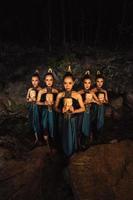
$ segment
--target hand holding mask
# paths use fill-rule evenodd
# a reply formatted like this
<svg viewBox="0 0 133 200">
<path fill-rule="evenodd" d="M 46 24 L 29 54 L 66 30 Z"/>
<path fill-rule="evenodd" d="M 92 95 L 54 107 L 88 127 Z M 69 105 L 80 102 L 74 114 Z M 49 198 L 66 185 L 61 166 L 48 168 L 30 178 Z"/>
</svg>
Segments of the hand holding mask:
<svg viewBox="0 0 133 200">
<path fill-rule="evenodd" d="M 31 90 L 29 94 L 29 99 L 34 102 L 36 101 L 36 91 L 35 90 Z"/>
<path fill-rule="evenodd" d="M 86 103 L 88 103 L 88 104 L 92 102 L 93 101 L 93 97 L 91 93 L 86 93 L 86 97 L 85 100 L 86 98 Z"/>
<path fill-rule="evenodd" d="M 101 104 L 105 103 L 105 94 L 103 93 L 99 93 L 98 95 L 98 99 Z"/>
<path fill-rule="evenodd" d="M 69 111 L 71 111 L 72 107 L 72 98 L 65 98 L 64 101 L 64 107 L 66 112 Z"/>
<path fill-rule="evenodd" d="M 52 105 L 53 103 L 53 94 L 48 93 L 47 95 L 46 93 L 46 101 L 48 105 Z"/>
</svg>

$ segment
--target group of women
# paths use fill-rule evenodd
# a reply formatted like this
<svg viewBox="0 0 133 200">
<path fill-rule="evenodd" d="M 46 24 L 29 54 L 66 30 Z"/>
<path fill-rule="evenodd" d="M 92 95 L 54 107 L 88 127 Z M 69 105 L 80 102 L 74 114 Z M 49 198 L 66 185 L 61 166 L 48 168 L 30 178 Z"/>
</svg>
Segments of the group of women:
<svg viewBox="0 0 133 200">
<path fill-rule="evenodd" d="M 39 73 L 37 72 L 33 74 L 31 79 L 32 87 L 28 89 L 27 96 L 27 100 L 29 111 L 29 115 L 35 135 L 35 143 L 38 144 L 41 142 L 44 144 L 49 146 L 51 153 L 55 151 L 55 149 L 61 151 L 66 157 L 70 157 L 74 153 L 79 150 L 84 150 L 88 148 L 91 142 L 95 141 L 102 132 L 104 124 L 104 116 L 105 106 L 108 102 L 108 98 L 107 91 L 103 88 L 104 82 L 104 78 L 98 70 L 96 77 L 96 83 L 95 87 L 92 87 L 92 83 L 90 73 L 89 71 L 85 72 L 85 73 L 82 79 L 83 87 L 81 90 L 77 91 L 73 90 L 75 80 L 70 67 L 69 67 L 63 78 L 63 86 L 64 90 L 60 91 L 54 87 L 54 76 L 51 69 L 44 75 L 44 79 L 45 87 L 42 88 L 40 85 L 40 80 Z"/>
</svg>

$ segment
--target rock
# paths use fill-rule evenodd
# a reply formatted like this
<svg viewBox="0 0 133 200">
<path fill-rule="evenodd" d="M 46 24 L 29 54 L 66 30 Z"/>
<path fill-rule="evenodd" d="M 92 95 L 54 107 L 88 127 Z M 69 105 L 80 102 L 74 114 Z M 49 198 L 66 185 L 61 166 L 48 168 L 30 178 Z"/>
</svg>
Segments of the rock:
<svg viewBox="0 0 133 200">
<path fill-rule="evenodd" d="M 107 117 L 111 117 L 113 112 L 112 108 L 110 107 L 106 107 L 105 112 L 105 116 Z"/>
<path fill-rule="evenodd" d="M 9 199 L 16 200 L 30 200 L 28 199 L 36 200 L 40 200 L 44 199 L 55 200 L 55 199 L 62 200 L 62 199 L 67 200 L 74 200 L 72 192 L 67 183 L 65 182 L 63 172 L 63 164 L 61 159 L 59 155 L 55 154 L 52 156 L 47 156 L 48 147 L 38 147 L 29 152 L 27 152 L 23 158 L 17 159 L 10 157 L 10 151 L 0 147 L 0 199 L 3 200 Z"/>
<path fill-rule="evenodd" d="M 123 98 L 121 97 L 117 97 L 119 98 L 114 99 L 111 101 L 111 105 L 116 109 L 120 109 L 123 105 Z"/>
<path fill-rule="evenodd" d="M 129 92 L 131 93 L 127 93 L 126 96 L 124 103 L 129 109 L 131 109 L 132 112 L 133 110 L 133 92 Z"/>
<path fill-rule="evenodd" d="M 8 159 L 9 160 L 5 159 L 5 153 L 9 158 L 10 151 L 4 151 L 6 150 L 1 148 L 0 150 L 0 154 L 1 156 L 3 151 L 3 157 L 0 156 L 0 161 L 2 161 L 0 165 L 0 198 L 3 200 L 10 198 L 11 199 L 33 199 L 35 200 L 39 198 L 41 188 L 40 186 L 42 170 L 44 166 L 44 160 L 43 160 L 46 156 L 46 150 L 43 149 L 45 148 L 37 148 L 28 154 L 28 156 L 26 159 L 16 160 L 12 158 Z"/>
<path fill-rule="evenodd" d="M 127 141 L 123 141 L 119 143 L 111 144 L 106 144 L 94 146 L 90 148 L 86 151 L 82 153 L 76 155 L 72 158 L 71 163 L 68 169 L 69 171 L 71 183 L 76 199 L 89 200 L 115 200 L 113 199 L 122 200 L 128 200 L 132 199 L 133 195 L 133 155 L 133 145 L 132 141 L 128 140 Z"/>
<path fill-rule="evenodd" d="M 21 81 L 18 81 L 14 83 L 10 82 L 7 86 L 5 90 L 5 92 L 8 96 L 9 98 L 13 100 L 16 104 L 18 103 L 20 104 L 25 103 L 25 99 L 27 90 L 26 85 L 25 83 Z"/>
<path fill-rule="evenodd" d="M 110 141 L 110 144 L 114 144 L 118 142 L 118 140 L 116 139 L 114 139 Z"/>
<path fill-rule="evenodd" d="M 8 108 L 6 104 L 7 103 L 8 103 L 7 99 L 4 98 L 3 100 L 1 97 L 0 102 L 0 116 L 5 115 L 7 115 L 9 113 Z"/>
<path fill-rule="evenodd" d="M 119 120 L 123 117 L 123 113 L 122 109 L 120 109 L 116 111 L 114 109 L 112 115 L 113 119 L 118 120 Z"/>
<path fill-rule="evenodd" d="M 26 105 L 25 103 L 24 105 L 24 100 L 20 99 L 15 99 L 15 98 L 13 99 L 10 97 L 6 95 L 5 97 L 4 95 L 0 97 L 0 122 L 7 118 L 11 117 L 11 115 L 15 117 L 15 115 L 18 116 L 16 115 L 20 115 L 24 117 L 25 117 L 27 112 Z"/>
</svg>

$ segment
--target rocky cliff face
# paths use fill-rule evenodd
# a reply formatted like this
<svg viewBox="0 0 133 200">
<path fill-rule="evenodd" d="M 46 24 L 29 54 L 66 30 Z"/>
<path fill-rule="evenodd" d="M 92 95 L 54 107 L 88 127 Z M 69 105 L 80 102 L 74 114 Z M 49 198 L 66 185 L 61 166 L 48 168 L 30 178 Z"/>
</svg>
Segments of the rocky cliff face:
<svg viewBox="0 0 133 200">
<path fill-rule="evenodd" d="M 16 200 L 23 200 L 23 199 L 27 200 L 31 199 L 36 200 L 43 200 L 41 199 L 50 200 L 56 200 L 54 199 L 63 200 L 61 199 L 68 200 L 74 200 L 72 192 L 70 187 L 64 179 L 63 172 L 63 168 L 62 161 L 59 155 L 55 154 L 53 157 L 49 157 L 47 153 L 48 153 L 48 147 L 40 147 L 30 150 L 32 151 L 25 152 L 24 148 L 20 148 L 24 150 L 23 152 L 19 152 L 16 158 L 16 152 L 13 151 L 13 149 L 6 146 L 0 147 L 0 199 L 3 200 L 11 199 Z M 15 141 L 12 141 L 12 144 L 15 144 Z M 9 146 L 9 137 L 8 139 L 8 144 Z M 17 140 L 17 146 L 19 143 Z"/>
<path fill-rule="evenodd" d="M 48 55 L 43 49 L 35 48 L 30 48 L 25 49 L 17 47 L 6 48 L 6 51 L 2 50 L 1 53 L 2 59 L 0 65 L 0 77 L 1 75 L 0 86 L 1 91 L 0 100 L 0 109 L 3 112 L 7 112 L 6 106 L 11 108 L 16 105 L 25 105 L 25 98 L 28 87 L 30 88 L 31 76 L 34 72 L 36 68 L 40 70 L 41 79 L 46 72 L 49 66 L 52 66 L 56 80 L 55 85 L 60 89 L 62 86 L 62 81 L 61 81 L 66 69 L 66 66 L 71 65 L 74 74 L 76 78 L 75 85 L 76 90 L 81 87 L 81 78 L 86 70 L 90 70 L 93 82 L 95 81 L 96 70 L 100 70 L 104 74 L 105 78 L 105 87 L 108 91 L 111 104 L 115 109 L 119 111 L 124 106 L 132 112 L 133 110 L 133 87 L 132 89 L 133 81 L 133 58 L 132 51 L 126 52 L 116 52 L 106 51 L 88 48 L 84 49 L 75 49 L 68 53 L 62 52 L 57 53 L 52 55 Z"/>
<path fill-rule="evenodd" d="M 100 70 L 104 73 L 106 81 L 106 87 L 109 92 L 110 106 L 107 107 L 106 112 L 105 133 L 103 143 L 107 143 L 110 141 L 116 144 L 104 144 L 93 146 L 85 152 L 75 155 L 69 168 L 74 192 L 76 198 L 84 200 L 111 200 L 115 199 L 128 200 L 132 199 L 133 194 L 132 189 L 133 165 L 132 161 L 133 146 L 131 140 L 119 142 L 120 140 L 133 138 L 133 125 L 132 121 L 133 113 L 133 66 L 132 53 L 105 52 L 80 50 L 74 52 L 68 55 L 60 55 L 50 56 L 40 49 L 18 49 L 13 52 L 8 49 L 5 53 L 1 54 L 2 58 L 0 65 L 0 87 L 1 91 L 0 98 L 0 198 L 11 199 L 29 199 L 34 196 L 37 200 L 42 198 L 55 200 L 51 190 L 56 192 L 56 196 L 60 199 L 73 199 L 73 196 L 62 180 L 63 176 L 59 174 L 62 169 L 61 162 L 55 159 L 54 165 L 50 160 L 46 158 L 46 149 L 42 148 L 29 153 L 33 140 L 33 133 L 29 130 L 25 98 L 27 89 L 30 85 L 31 76 L 35 69 L 39 68 L 42 78 L 47 69 L 48 64 L 52 66 L 55 74 L 57 87 L 61 88 L 61 82 L 65 69 L 68 64 L 72 65 L 73 72 L 76 77 L 76 88 L 81 87 L 80 79 L 84 72 L 89 69 L 91 71 L 93 81 L 95 78 L 96 71 Z M 42 190 L 39 185 L 45 183 Z M 37 193 L 37 191 L 43 191 L 43 195 Z M 43 165 L 46 160 L 48 165 Z M 65 190 L 65 194 L 62 192 L 60 196 L 60 192 Z M 51 174 L 53 175 L 53 179 L 50 179 Z M 54 183 L 51 185 L 47 183 L 52 182 Z M 45 178 L 42 180 L 39 176 Z M 60 181 L 56 184 L 57 179 Z M 42 176 L 38 173 L 44 174 Z M 56 186 L 54 191 L 55 184 Z"/>
<path fill-rule="evenodd" d="M 70 164 L 69 168 L 71 183 L 75 195 L 75 199 L 88 200 L 108 200 L 106 199 L 113 200 L 115 199 L 120 200 L 128 200 L 132 199 L 133 195 L 133 155 L 133 142 L 129 140 L 125 141 L 122 141 L 118 143 L 114 144 L 106 144 L 94 146 L 90 148 L 86 151 L 78 154 L 73 157 Z"/>
</svg>

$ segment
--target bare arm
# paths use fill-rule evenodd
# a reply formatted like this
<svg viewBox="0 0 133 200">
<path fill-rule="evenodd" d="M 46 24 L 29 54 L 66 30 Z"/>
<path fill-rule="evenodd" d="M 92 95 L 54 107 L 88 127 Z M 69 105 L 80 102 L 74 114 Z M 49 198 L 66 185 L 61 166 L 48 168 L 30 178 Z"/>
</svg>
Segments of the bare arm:
<svg viewBox="0 0 133 200">
<path fill-rule="evenodd" d="M 98 89 L 94 88 L 90 90 L 92 91 L 90 92 L 96 93 L 98 91 L 96 90 Z"/>
<path fill-rule="evenodd" d="M 84 93 L 83 90 L 79 90 L 78 92 L 79 94 L 83 94 Z"/>
<path fill-rule="evenodd" d="M 52 92 L 54 93 L 58 93 L 58 90 L 55 88 L 53 88 Z"/>
<path fill-rule="evenodd" d="M 26 100 L 28 103 L 29 99 L 30 89 L 29 89 L 26 96 Z"/>
<path fill-rule="evenodd" d="M 41 102 L 41 97 L 43 93 L 42 94 L 42 90 L 40 90 L 37 97 L 37 105 L 45 105 L 45 102 Z"/>
<path fill-rule="evenodd" d="M 99 104 L 99 101 L 96 95 L 95 94 L 94 92 L 93 95 L 93 102 Z"/>
<path fill-rule="evenodd" d="M 29 88 L 26 96 L 26 101 L 28 102 L 32 102 L 32 99 L 30 97 L 30 93 L 32 89 L 33 88 Z"/>
<path fill-rule="evenodd" d="M 105 93 L 105 103 L 108 103 L 108 95 L 106 90 Z"/>
</svg>

